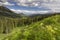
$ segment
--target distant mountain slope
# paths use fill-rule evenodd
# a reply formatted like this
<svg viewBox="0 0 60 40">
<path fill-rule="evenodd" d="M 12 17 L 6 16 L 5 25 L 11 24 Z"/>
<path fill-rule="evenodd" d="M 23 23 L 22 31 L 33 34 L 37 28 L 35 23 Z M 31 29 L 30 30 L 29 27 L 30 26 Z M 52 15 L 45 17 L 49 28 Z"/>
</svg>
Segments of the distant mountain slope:
<svg viewBox="0 0 60 40">
<path fill-rule="evenodd" d="M 0 6 L 0 16 L 12 17 L 21 17 L 21 15 L 19 14 L 17 14 L 13 12 L 7 8 L 2 6 Z"/>
<path fill-rule="evenodd" d="M 60 40 L 60 15 L 55 15 L 57 16 L 53 16 L 45 19 L 39 22 L 29 25 L 26 26 L 22 28 L 17 28 L 14 30 L 12 30 L 14 31 L 2 40 L 7 40 L 5 39 L 10 40 Z"/>
</svg>

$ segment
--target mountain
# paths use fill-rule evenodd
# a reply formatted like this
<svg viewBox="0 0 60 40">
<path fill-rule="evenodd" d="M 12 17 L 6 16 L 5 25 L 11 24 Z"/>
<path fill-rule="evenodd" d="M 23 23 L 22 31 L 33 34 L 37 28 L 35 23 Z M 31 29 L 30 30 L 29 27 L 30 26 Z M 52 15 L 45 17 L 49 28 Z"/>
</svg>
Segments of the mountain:
<svg viewBox="0 0 60 40">
<path fill-rule="evenodd" d="M 56 16 L 52 16 L 48 18 L 46 18 L 41 21 L 36 22 L 30 25 L 27 25 L 23 27 L 18 28 L 20 27 L 16 28 L 14 28 L 16 29 L 11 32 L 13 33 L 11 33 L 6 37 L 2 39 L 4 40 L 8 39 L 6 40 L 60 40 L 60 15 L 54 15 Z"/>
<path fill-rule="evenodd" d="M 13 12 L 7 8 L 3 6 L 0 6 L 0 16 L 11 17 L 15 18 L 16 17 L 21 17 L 21 15 L 19 14 L 17 14 Z"/>
</svg>

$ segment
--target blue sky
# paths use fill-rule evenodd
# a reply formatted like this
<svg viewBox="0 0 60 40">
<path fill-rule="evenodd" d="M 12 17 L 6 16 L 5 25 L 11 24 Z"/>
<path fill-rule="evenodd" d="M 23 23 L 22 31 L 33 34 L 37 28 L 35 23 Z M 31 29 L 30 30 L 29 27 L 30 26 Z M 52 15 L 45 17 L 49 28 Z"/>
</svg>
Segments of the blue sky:
<svg viewBox="0 0 60 40">
<path fill-rule="evenodd" d="M 42 13 L 46 12 L 44 13 L 49 12 L 60 12 L 60 1 L 58 0 L 0 0 L 0 5 L 4 5 L 5 6 L 11 10 L 17 13 L 23 12 L 32 13 L 39 13 L 44 12 Z"/>
<path fill-rule="evenodd" d="M 49 8 L 42 7 L 38 8 L 40 7 L 35 7 L 23 6 L 13 5 L 15 6 L 5 6 L 10 9 L 20 10 L 18 9 L 23 10 L 28 10 L 37 11 L 41 10 L 39 11 L 50 10 Z"/>
</svg>

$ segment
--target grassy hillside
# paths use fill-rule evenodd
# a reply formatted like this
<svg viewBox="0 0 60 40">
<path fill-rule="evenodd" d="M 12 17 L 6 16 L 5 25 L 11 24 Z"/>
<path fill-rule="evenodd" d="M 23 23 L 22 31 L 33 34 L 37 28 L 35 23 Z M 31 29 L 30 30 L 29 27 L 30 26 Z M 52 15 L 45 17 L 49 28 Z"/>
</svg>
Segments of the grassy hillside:
<svg viewBox="0 0 60 40">
<path fill-rule="evenodd" d="M 46 17 L 49 17 L 47 16 L 35 15 L 33 17 L 31 16 L 32 17 L 28 16 L 26 18 L 23 14 L 21 15 L 22 14 L 17 14 L 13 12 L 7 8 L 2 6 L 0 6 L 0 33 L 3 34 L 7 34 L 11 32 L 14 28 L 23 26 L 33 24 L 31 23 L 37 22 Z M 22 15 L 23 15 L 23 16 L 22 17 Z"/>
<path fill-rule="evenodd" d="M 2 39 L 0 40 L 60 40 L 60 15 L 55 15 L 57 16 L 48 17 L 50 18 L 45 18 L 45 19 L 38 22 L 33 23 L 33 24 L 20 27 L 15 28 L 12 32 Z"/>
<path fill-rule="evenodd" d="M 55 14 L 57 13 L 55 13 L 51 15 L 50 14 L 44 15 L 38 15 L 40 14 L 28 16 L 26 17 L 27 16 L 23 17 L 19 14 L 17 14 L 13 12 L 7 8 L 2 6 L 0 6 L 0 40 L 60 40 L 60 14 L 59 16 L 60 13 Z"/>
<path fill-rule="evenodd" d="M 13 28 L 17 27 L 17 21 L 21 19 L 23 17 L 19 14 L 17 14 L 13 12 L 7 8 L 3 6 L 0 6 L 0 31 L 1 35 L 3 33 L 9 33 Z"/>
</svg>

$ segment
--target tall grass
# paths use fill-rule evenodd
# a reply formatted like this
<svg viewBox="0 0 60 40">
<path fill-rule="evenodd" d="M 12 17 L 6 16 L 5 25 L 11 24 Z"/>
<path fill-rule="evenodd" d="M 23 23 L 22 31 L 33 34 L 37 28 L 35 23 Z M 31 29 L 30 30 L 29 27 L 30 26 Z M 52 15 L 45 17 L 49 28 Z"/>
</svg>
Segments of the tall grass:
<svg viewBox="0 0 60 40">
<path fill-rule="evenodd" d="M 3 40 L 60 40 L 60 15 L 58 15 L 50 17 L 38 22 L 28 25 L 22 27 L 18 27 L 11 32 L 8 36 L 2 39 Z"/>
</svg>

